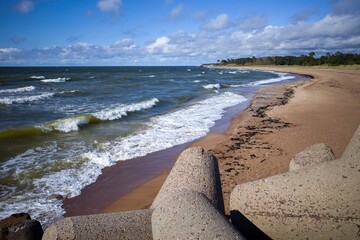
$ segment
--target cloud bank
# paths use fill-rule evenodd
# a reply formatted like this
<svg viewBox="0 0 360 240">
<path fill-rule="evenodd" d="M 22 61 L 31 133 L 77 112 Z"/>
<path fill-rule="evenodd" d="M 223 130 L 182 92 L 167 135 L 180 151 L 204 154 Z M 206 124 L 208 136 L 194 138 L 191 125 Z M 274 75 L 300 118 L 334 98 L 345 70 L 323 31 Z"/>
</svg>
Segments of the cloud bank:
<svg viewBox="0 0 360 240">
<path fill-rule="evenodd" d="M 146 65 L 180 65 L 199 64 L 209 62 L 214 62 L 218 59 L 234 58 L 248 56 L 293 55 L 307 54 L 311 51 L 315 52 L 317 56 L 330 52 L 340 51 L 345 52 L 360 53 L 360 16 L 359 11 L 345 11 L 343 5 L 334 5 L 334 11 L 315 22 L 304 21 L 315 11 L 305 11 L 294 17 L 294 23 L 284 26 L 274 26 L 267 24 L 267 15 L 252 16 L 239 22 L 223 13 L 208 21 L 202 21 L 202 25 L 198 31 L 192 32 L 182 30 L 160 36 L 144 43 L 138 43 L 132 38 L 120 39 L 108 45 L 104 45 L 82 42 L 74 42 L 67 46 L 57 46 L 45 48 L 37 48 L 29 50 L 18 48 L 0 48 L 0 65 L 7 65 Z M 121 4 L 119 0 L 103 0 L 98 2 L 98 7 L 104 11 L 117 13 Z"/>
</svg>

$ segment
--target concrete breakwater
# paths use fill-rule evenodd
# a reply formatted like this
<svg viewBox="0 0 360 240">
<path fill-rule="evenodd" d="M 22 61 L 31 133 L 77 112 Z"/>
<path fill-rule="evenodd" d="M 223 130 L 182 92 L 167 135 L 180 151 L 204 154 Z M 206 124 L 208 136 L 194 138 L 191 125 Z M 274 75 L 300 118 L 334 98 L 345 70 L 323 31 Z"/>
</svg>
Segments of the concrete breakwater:
<svg viewBox="0 0 360 240">
<path fill-rule="evenodd" d="M 294 157 L 290 164 L 290 172 L 236 186 L 231 195 L 230 202 L 231 220 L 248 239 L 262 239 L 265 235 L 274 239 L 358 239 L 360 235 L 360 125 L 352 138 L 341 158 L 336 160 L 330 148 L 324 144 L 317 144 L 309 147 Z"/>
</svg>

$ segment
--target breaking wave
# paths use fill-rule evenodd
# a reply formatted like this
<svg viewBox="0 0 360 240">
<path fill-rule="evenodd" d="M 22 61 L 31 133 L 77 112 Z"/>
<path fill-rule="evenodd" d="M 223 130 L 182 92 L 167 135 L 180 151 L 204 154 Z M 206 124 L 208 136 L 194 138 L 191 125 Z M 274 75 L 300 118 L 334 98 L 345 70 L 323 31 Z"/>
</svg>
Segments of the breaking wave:
<svg viewBox="0 0 360 240">
<path fill-rule="evenodd" d="M 69 78 L 55 78 L 53 79 L 44 79 L 40 80 L 41 82 L 50 83 L 50 82 L 55 83 L 66 82 L 66 81 L 71 79 Z"/>
<path fill-rule="evenodd" d="M 0 93 L 14 93 L 23 92 L 27 92 L 35 90 L 35 87 L 33 86 L 26 86 L 28 87 L 23 87 L 12 89 L 8 89 L 0 90 Z"/>
<path fill-rule="evenodd" d="M 17 104 L 34 102 L 50 98 L 56 93 L 44 93 L 42 94 L 29 96 L 19 97 L 8 97 L 0 98 L 0 104 L 8 105 L 13 104 Z"/>
<path fill-rule="evenodd" d="M 32 76 L 29 78 L 34 79 L 45 79 L 45 77 L 43 76 Z"/>
</svg>

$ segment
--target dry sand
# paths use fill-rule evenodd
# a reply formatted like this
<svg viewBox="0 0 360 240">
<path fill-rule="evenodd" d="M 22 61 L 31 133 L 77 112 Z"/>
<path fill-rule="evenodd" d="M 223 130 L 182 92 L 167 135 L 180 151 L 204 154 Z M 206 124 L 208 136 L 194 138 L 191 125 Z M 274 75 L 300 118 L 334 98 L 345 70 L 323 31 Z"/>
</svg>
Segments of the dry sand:
<svg viewBox="0 0 360 240">
<path fill-rule="evenodd" d="M 229 196 L 232 189 L 238 184 L 243 183 L 288 171 L 290 161 L 293 156 L 311 144 L 320 143 L 328 143 L 332 148 L 336 156 L 340 157 L 345 148 L 360 122 L 360 71 L 354 70 L 339 70 L 300 68 L 284 68 L 272 67 L 262 69 L 301 74 L 314 76 L 314 80 L 272 86 L 259 90 L 251 106 L 234 118 L 231 126 L 226 133 L 212 133 L 193 144 L 210 150 L 218 158 L 226 211 L 228 211 Z M 167 172 L 162 172 L 159 176 L 109 204 L 103 208 L 102 212 L 111 212 L 146 208 L 152 202 L 165 179 Z"/>
</svg>

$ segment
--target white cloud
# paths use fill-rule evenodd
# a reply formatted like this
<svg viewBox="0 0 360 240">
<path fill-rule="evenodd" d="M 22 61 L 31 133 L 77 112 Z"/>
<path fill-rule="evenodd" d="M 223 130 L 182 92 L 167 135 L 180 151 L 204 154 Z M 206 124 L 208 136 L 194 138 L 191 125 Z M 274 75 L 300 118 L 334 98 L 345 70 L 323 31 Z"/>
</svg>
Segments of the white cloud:
<svg viewBox="0 0 360 240">
<path fill-rule="evenodd" d="M 109 12 L 114 14 L 118 14 L 121 6 L 122 2 L 121 0 L 100 0 L 99 2 L 98 0 L 97 6 L 101 11 L 105 12 Z"/>
<path fill-rule="evenodd" d="M 115 49 L 126 51 L 131 50 L 137 48 L 137 46 L 133 41 L 132 39 L 126 38 L 127 39 L 122 39 L 117 41 L 110 45 L 110 48 Z"/>
<path fill-rule="evenodd" d="M 29 0 L 21 0 L 16 6 L 16 10 L 23 13 L 27 13 L 33 10 L 33 2 Z"/>
<path fill-rule="evenodd" d="M 181 17 L 182 13 L 183 13 L 184 9 L 183 5 L 180 4 L 178 5 L 171 10 L 169 14 L 169 17 L 175 19 L 173 18 L 177 18 Z"/>
<path fill-rule="evenodd" d="M 217 30 L 224 29 L 230 26 L 230 21 L 228 15 L 223 13 L 223 14 L 218 15 L 217 17 L 211 20 L 204 25 L 204 28 L 210 30 Z"/>
<path fill-rule="evenodd" d="M 200 30 L 196 32 L 177 31 L 167 35 L 160 36 L 153 41 L 143 45 L 137 45 L 132 38 L 119 39 L 108 45 L 104 45 L 88 43 L 75 43 L 66 47 L 54 47 L 29 50 L 14 48 L 0 48 L 0 64 L 6 65 L 15 64 L 31 65 L 44 64 L 84 64 L 88 65 L 99 64 L 110 65 L 116 63 L 127 65 L 131 63 L 140 65 L 169 64 L 200 64 L 206 62 L 214 62 L 218 59 L 252 56 L 288 55 L 308 54 L 309 51 L 315 51 L 317 56 L 328 51 L 332 53 L 338 51 L 345 52 L 360 53 L 360 15 L 338 15 L 330 14 L 315 22 L 307 22 L 303 21 L 284 26 L 274 26 L 263 24 L 262 20 L 256 20 L 257 15 L 248 19 L 248 27 L 240 27 L 235 30 L 231 28 L 221 28 L 227 24 L 220 24 L 216 25 L 223 31 L 210 31 Z M 229 22 L 229 18 L 224 22 Z M 243 23 L 247 22 L 246 18 Z"/>
<path fill-rule="evenodd" d="M 158 38 L 152 43 L 147 46 L 146 47 L 147 51 L 152 54 L 155 53 L 162 53 L 166 54 L 169 53 L 175 49 L 174 45 L 170 44 L 171 39 L 165 36 L 164 36 L 159 38 Z"/>
</svg>

